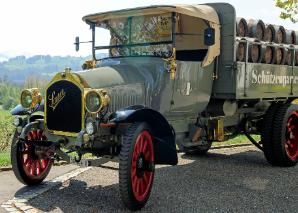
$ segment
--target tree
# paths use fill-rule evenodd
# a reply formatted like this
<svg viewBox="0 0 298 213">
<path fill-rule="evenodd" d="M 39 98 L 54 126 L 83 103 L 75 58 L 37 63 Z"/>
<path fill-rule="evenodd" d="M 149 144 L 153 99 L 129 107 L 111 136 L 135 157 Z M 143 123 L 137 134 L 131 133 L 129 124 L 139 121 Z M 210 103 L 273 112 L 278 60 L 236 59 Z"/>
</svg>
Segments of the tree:
<svg viewBox="0 0 298 213">
<path fill-rule="evenodd" d="M 298 0 L 276 0 L 276 6 L 282 9 L 283 10 L 280 14 L 280 18 L 285 19 L 289 19 L 294 23 L 298 22 Z"/>
</svg>

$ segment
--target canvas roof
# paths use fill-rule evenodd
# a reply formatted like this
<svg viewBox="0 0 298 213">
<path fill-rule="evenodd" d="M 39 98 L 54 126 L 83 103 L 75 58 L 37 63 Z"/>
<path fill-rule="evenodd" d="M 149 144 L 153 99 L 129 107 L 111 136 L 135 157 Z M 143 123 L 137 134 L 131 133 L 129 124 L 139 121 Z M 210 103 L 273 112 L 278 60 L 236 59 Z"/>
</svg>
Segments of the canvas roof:
<svg viewBox="0 0 298 213">
<path fill-rule="evenodd" d="M 205 5 L 198 5 L 200 4 L 193 5 L 189 5 L 180 4 L 176 5 L 156 5 L 145 7 L 140 7 L 128 9 L 119 10 L 100 13 L 91 14 L 83 17 L 83 21 L 96 23 L 97 22 L 117 18 L 122 18 L 126 17 L 135 16 L 149 15 L 167 13 L 171 12 L 175 12 L 195 17 L 204 19 L 215 24 L 219 24 L 219 19 L 217 13 L 211 6 Z"/>
</svg>

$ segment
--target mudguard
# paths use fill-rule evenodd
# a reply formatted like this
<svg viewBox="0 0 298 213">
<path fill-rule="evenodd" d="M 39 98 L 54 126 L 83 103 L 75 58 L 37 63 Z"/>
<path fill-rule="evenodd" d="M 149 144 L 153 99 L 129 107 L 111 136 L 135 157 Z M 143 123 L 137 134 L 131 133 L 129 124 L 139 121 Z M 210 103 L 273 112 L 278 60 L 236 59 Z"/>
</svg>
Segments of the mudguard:
<svg viewBox="0 0 298 213">
<path fill-rule="evenodd" d="M 28 109 L 23 108 L 20 104 L 18 105 L 11 110 L 11 115 L 28 115 L 29 113 L 28 114 Z M 34 112 L 32 113 L 31 114 L 31 115 L 38 114 L 38 115 L 42 112 L 43 114 L 44 110 L 44 102 L 41 102 L 40 104 L 35 107 L 32 111 Z"/>
<path fill-rule="evenodd" d="M 175 140 L 175 133 L 173 129 L 166 119 L 165 119 L 163 115 L 156 111 L 149 108 L 135 107 L 131 107 L 115 112 L 112 116 L 112 121 L 116 123 L 146 122 L 150 125 L 154 138 L 155 164 L 177 165 L 178 161 Z"/>
</svg>

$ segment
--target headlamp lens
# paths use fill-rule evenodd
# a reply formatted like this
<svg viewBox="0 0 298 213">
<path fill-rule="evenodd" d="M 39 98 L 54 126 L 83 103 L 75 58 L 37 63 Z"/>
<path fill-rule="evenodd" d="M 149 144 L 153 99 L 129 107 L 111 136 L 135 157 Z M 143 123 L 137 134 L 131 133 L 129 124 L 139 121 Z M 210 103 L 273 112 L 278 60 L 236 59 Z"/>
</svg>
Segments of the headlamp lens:
<svg viewBox="0 0 298 213">
<path fill-rule="evenodd" d="M 85 101 L 86 101 L 86 108 L 88 112 L 94 113 L 98 112 L 101 108 L 102 106 L 102 102 L 101 97 L 98 93 L 94 91 L 91 91 L 87 93 Z"/>
<path fill-rule="evenodd" d="M 24 90 L 21 94 L 21 103 L 22 107 L 26 108 L 26 109 L 31 107 L 33 99 L 32 98 L 32 93 L 28 90 Z"/>
</svg>

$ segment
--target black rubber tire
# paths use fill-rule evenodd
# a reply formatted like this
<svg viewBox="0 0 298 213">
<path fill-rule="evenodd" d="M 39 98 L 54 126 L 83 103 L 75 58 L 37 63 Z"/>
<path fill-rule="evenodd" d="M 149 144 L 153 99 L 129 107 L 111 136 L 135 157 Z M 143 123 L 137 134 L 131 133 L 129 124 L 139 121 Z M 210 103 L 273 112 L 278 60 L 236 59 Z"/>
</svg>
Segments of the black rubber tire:
<svg viewBox="0 0 298 213">
<path fill-rule="evenodd" d="M 278 103 L 276 104 L 272 104 L 268 109 L 264 117 L 262 125 L 261 138 L 263 150 L 265 157 L 268 163 L 275 166 L 277 163 L 276 158 L 274 154 L 272 141 L 273 127 L 273 123 L 276 112 L 280 107 L 282 105 Z"/>
<path fill-rule="evenodd" d="M 145 206 L 149 198 L 152 187 L 152 183 L 147 195 L 145 199 L 140 202 L 135 198 L 132 187 L 131 173 L 131 169 L 132 159 L 134 148 L 138 136 L 143 130 L 147 130 L 152 136 L 150 127 L 148 124 L 143 122 L 144 123 L 134 123 L 127 128 L 122 138 L 122 145 L 119 157 L 119 185 L 121 198 L 126 207 L 131 210 L 134 211 L 138 210 Z M 153 180 L 154 178 L 154 171 L 153 173 Z"/>
<path fill-rule="evenodd" d="M 18 133 L 16 132 L 15 131 L 11 146 L 11 159 L 12 169 L 17 179 L 22 183 L 29 186 L 32 186 L 40 184 L 47 176 L 51 169 L 52 165 L 52 163 L 51 163 L 43 174 L 43 175 L 38 178 L 31 179 L 33 178 L 28 177 L 24 171 L 23 167 L 21 163 L 20 154 L 19 152 L 20 148 L 20 143 L 18 143 Z"/>
<path fill-rule="evenodd" d="M 276 165 L 284 167 L 296 166 L 298 159 L 297 157 L 296 160 L 292 160 L 288 157 L 285 149 L 286 135 L 286 127 L 290 114 L 294 111 L 298 111 L 298 105 L 292 104 L 285 104 L 279 108 L 276 113 L 274 118 L 272 131 L 273 131 L 272 135 L 272 139 L 274 155 L 276 159 Z"/>
</svg>

